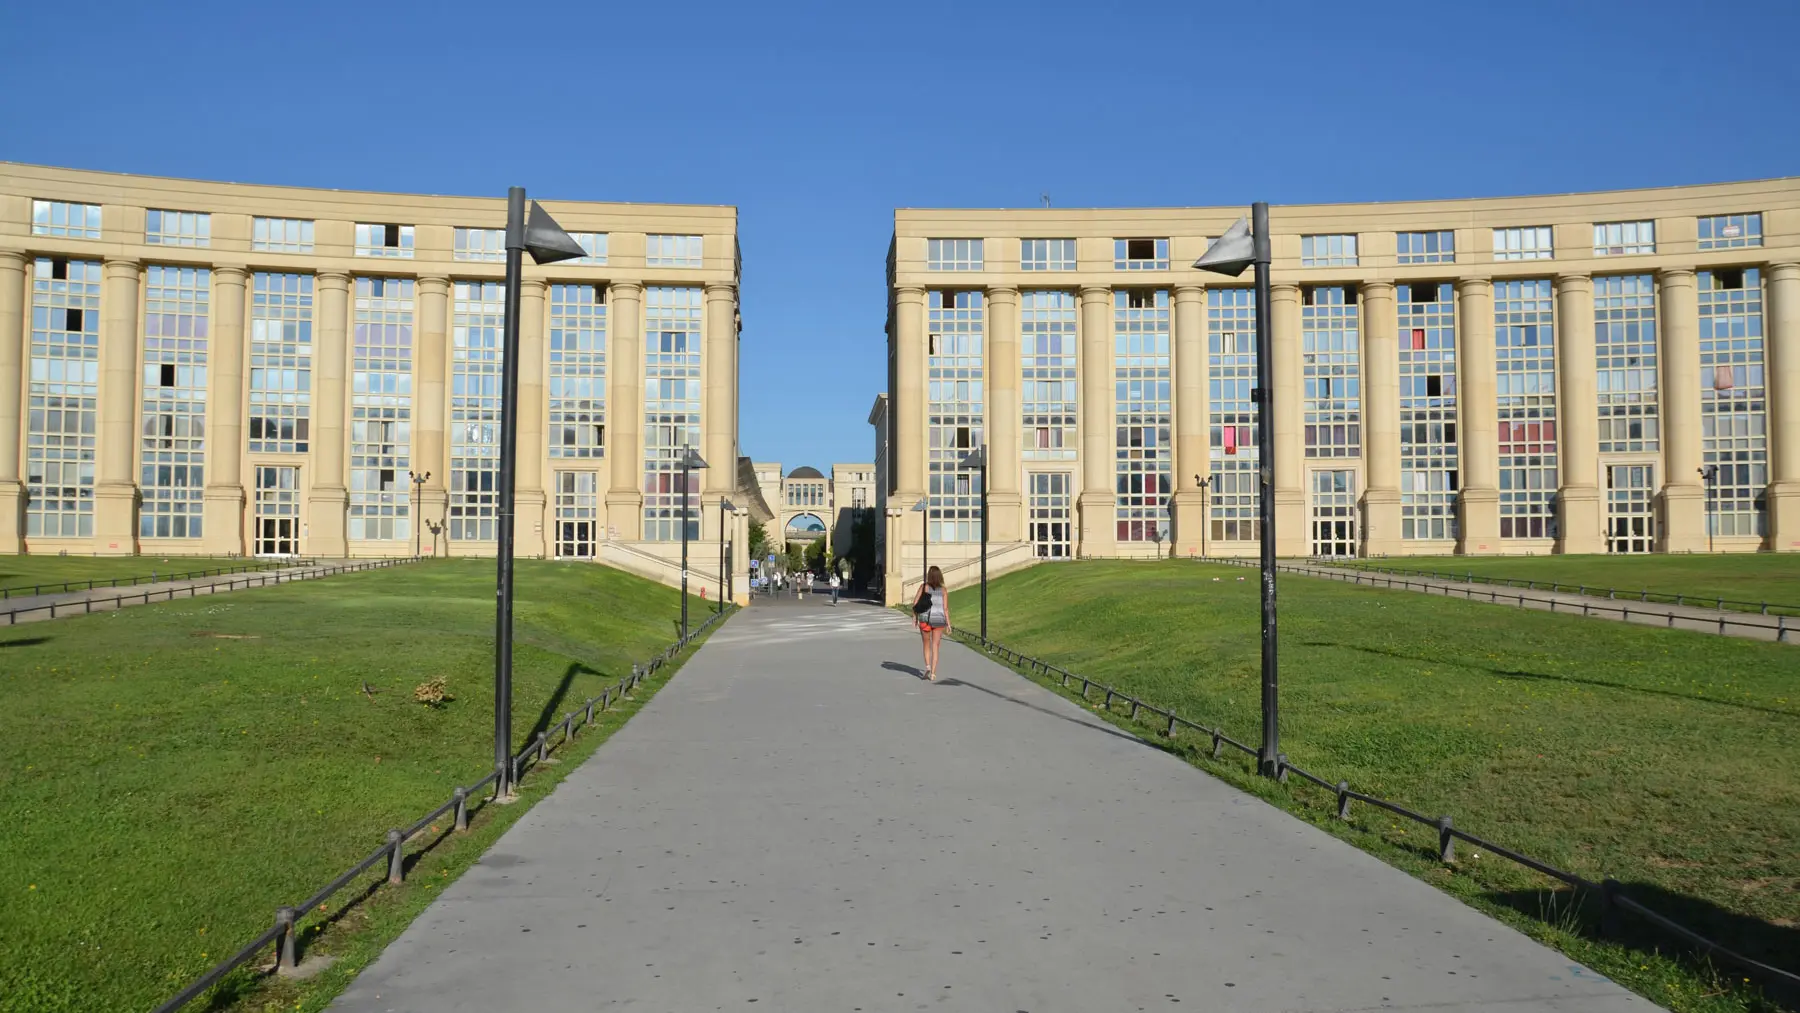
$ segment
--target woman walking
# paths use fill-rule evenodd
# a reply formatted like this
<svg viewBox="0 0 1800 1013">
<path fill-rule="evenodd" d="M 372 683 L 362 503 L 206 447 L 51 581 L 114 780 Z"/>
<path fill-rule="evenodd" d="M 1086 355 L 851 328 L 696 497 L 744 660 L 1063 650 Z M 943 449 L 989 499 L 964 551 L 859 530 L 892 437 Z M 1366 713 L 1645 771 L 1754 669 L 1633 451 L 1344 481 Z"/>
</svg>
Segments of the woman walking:
<svg viewBox="0 0 1800 1013">
<path fill-rule="evenodd" d="M 914 612 L 920 626 L 927 680 L 936 682 L 941 638 L 950 626 L 947 594 L 941 570 L 933 565 L 929 570 L 918 600 L 914 603 Z"/>
</svg>

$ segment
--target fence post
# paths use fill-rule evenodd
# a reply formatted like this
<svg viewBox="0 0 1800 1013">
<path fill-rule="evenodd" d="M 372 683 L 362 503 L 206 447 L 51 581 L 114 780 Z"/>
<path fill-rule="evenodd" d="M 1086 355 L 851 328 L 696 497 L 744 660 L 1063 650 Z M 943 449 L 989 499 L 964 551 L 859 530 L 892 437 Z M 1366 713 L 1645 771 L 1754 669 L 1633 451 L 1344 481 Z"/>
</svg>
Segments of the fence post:
<svg viewBox="0 0 1800 1013">
<path fill-rule="evenodd" d="M 1337 801 L 1337 816 L 1340 820 L 1349 821 L 1350 801 L 1348 783 L 1341 780 L 1336 787 Z"/>
<path fill-rule="evenodd" d="M 390 850 L 388 880 L 389 884 L 399 884 L 403 882 L 404 876 L 403 849 L 403 836 L 400 830 L 391 828 L 386 835 Z"/>
<path fill-rule="evenodd" d="M 466 830 L 468 825 L 467 800 L 467 790 L 459 785 L 455 790 L 453 795 L 455 803 L 454 816 L 454 829 L 459 832 Z"/>
<path fill-rule="evenodd" d="M 545 761 L 548 730 L 539 733 L 536 745 L 536 763 L 541 764 Z"/>
<path fill-rule="evenodd" d="M 296 937 L 295 924 L 298 912 L 292 907 L 284 906 L 278 908 L 276 914 L 276 925 L 279 931 L 276 942 L 276 972 L 291 971 L 297 966 L 296 953 Z"/>
<path fill-rule="evenodd" d="M 1277 773 L 1277 779 L 1279 783 L 1286 783 L 1288 776 L 1288 763 L 1285 753 L 1277 753 L 1276 759 Z"/>
<path fill-rule="evenodd" d="M 1168 717 L 1168 723 L 1165 731 L 1164 736 L 1172 739 L 1175 737 L 1176 721 L 1175 715 L 1172 711 Z"/>
<path fill-rule="evenodd" d="M 1440 850 L 1440 860 L 1445 864 L 1454 863 L 1454 837 L 1452 833 L 1452 819 L 1449 815 L 1439 816 L 1438 823 Z"/>
<path fill-rule="evenodd" d="M 608 709 L 610 705 L 610 699 L 611 689 L 607 688 L 603 690 L 600 699 L 600 705 L 602 712 Z"/>
<path fill-rule="evenodd" d="M 1785 643 L 1787 631 L 1785 624 L 1785 616 L 1778 616 L 1778 620 L 1777 641 Z"/>
<path fill-rule="evenodd" d="M 1211 756 L 1214 760 L 1221 758 L 1222 738 L 1219 730 L 1216 726 L 1211 732 L 1212 738 L 1212 745 Z"/>
</svg>

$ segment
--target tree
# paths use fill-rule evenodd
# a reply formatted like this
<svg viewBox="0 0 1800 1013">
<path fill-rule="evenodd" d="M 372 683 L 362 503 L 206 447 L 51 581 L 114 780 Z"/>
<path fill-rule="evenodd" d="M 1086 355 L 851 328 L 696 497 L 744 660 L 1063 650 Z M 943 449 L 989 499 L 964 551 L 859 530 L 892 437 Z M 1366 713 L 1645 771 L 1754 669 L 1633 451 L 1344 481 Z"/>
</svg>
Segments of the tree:
<svg viewBox="0 0 1800 1013">
<path fill-rule="evenodd" d="M 825 540 L 821 538 L 807 544 L 804 551 L 804 563 L 807 570 L 816 572 L 822 568 L 825 562 L 826 554 Z"/>
<path fill-rule="evenodd" d="M 799 574 L 805 567 L 805 547 L 798 541 L 788 543 L 785 551 L 786 561 L 786 572 L 793 574 Z"/>
<path fill-rule="evenodd" d="M 749 526 L 748 538 L 749 542 L 749 558 L 755 560 L 761 560 L 766 557 L 769 546 L 766 530 L 762 522 L 752 521 Z"/>
</svg>

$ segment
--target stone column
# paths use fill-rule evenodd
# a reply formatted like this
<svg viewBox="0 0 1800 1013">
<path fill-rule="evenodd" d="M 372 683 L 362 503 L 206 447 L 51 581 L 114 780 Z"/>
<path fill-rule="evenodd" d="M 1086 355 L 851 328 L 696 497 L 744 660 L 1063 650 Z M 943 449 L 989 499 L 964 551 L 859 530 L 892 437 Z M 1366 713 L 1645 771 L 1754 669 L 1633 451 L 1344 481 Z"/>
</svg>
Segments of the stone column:
<svg viewBox="0 0 1800 1013">
<path fill-rule="evenodd" d="M 1695 271 L 1691 269 L 1681 268 L 1659 271 L 1662 381 L 1659 403 L 1664 466 L 1661 548 L 1665 552 L 1698 552 L 1706 550 L 1706 493 L 1699 477 L 1702 458 L 1701 382 Z"/>
<path fill-rule="evenodd" d="M 242 473 L 244 403 L 243 398 L 245 345 L 246 270 L 222 265 L 213 269 L 212 326 L 208 349 L 208 429 L 206 445 L 206 481 L 203 504 L 203 544 L 208 555 L 244 554 L 244 510 L 246 499 Z"/>
<path fill-rule="evenodd" d="M 608 526 L 621 541 L 639 541 L 642 537 L 643 474 L 642 445 L 643 410 L 642 285 L 631 282 L 616 282 L 608 289 L 608 382 L 607 435 L 610 481 L 606 497 Z"/>
<path fill-rule="evenodd" d="M 25 374 L 27 283 L 26 261 L 23 255 L 12 251 L 0 251 L 0 554 L 18 554 L 23 548 L 25 489 L 21 480 L 20 425 L 23 417 L 21 397 Z"/>
<path fill-rule="evenodd" d="M 342 271 L 322 271 L 316 276 L 314 383 L 314 413 L 312 425 L 314 473 L 307 496 L 307 554 L 324 558 L 347 557 L 346 416 L 347 331 L 349 316 L 349 276 Z"/>
<path fill-rule="evenodd" d="M 1273 356 L 1275 463 L 1274 483 L 1277 555 L 1285 557 L 1305 556 L 1308 551 L 1305 480 L 1305 450 L 1302 438 L 1303 404 L 1303 358 L 1298 286 L 1278 283 L 1271 288 L 1271 322 L 1274 352 Z"/>
<path fill-rule="evenodd" d="M 1019 293 L 1016 288 L 998 287 L 987 290 L 987 350 L 984 375 L 986 390 L 985 440 L 989 459 L 989 476 L 990 544 L 1005 544 L 1020 541 L 1024 530 L 1021 488 L 1021 441 Z"/>
<path fill-rule="evenodd" d="M 1078 503 L 1079 557 L 1091 558 L 1110 557 L 1116 555 L 1115 430 L 1116 419 L 1112 325 L 1112 290 L 1106 287 L 1088 286 L 1080 290 L 1080 353 L 1078 357 L 1082 482 Z"/>
<path fill-rule="evenodd" d="M 135 555 L 137 535 L 137 491 L 135 470 L 140 382 L 138 318 L 140 291 L 140 264 L 133 259 L 110 259 L 105 260 L 101 326 L 98 462 L 96 488 L 95 550 L 102 555 Z"/>
<path fill-rule="evenodd" d="M 1604 521 L 1598 483 L 1598 432 L 1595 378 L 1596 368 L 1592 277 L 1587 275 L 1566 275 L 1556 278 L 1557 308 L 1556 345 L 1559 487 L 1557 506 L 1559 523 L 1558 552 L 1588 554 L 1605 552 Z"/>
<path fill-rule="evenodd" d="M 705 286 L 705 311 L 703 448 L 702 452 L 709 466 L 704 474 L 703 487 L 716 513 L 718 497 L 732 494 L 736 485 L 736 465 L 735 454 L 737 421 L 732 403 L 736 380 L 733 368 L 733 353 L 736 342 L 736 288 L 729 284 L 715 283 Z"/>
<path fill-rule="evenodd" d="M 414 450 L 411 471 L 431 476 L 420 489 L 417 499 L 420 516 L 414 519 L 422 547 L 431 547 L 435 540 L 423 526 L 426 519 L 441 524 L 447 515 L 449 461 L 447 450 L 448 403 L 447 386 L 449 345 L 448 316 L 449 280 L 445 277 L 420 277 L 416 283 L 415 354 L 416 397 L 413 416 Z"/>
<path fill-rule="evenodd" d="M 1185 285 L 1174 288 L 1174 358 L 1175 432 L 1174 489 L 1171 506 L 1173 553 L 1178 557 L 1205 554 L 1205 491 L 1198 482 L 1210 471 L 1210 448 L 1208 436 L 1207 374 L 1208 352 L 1205 335 L 1206 294 L 1203 286 Z"/>
<path fill-rule="evenodd" d="M 1363 427 L 1365 474 L 1362 551 L 1365 556 L 1394 555 L 1402 549 L 1402 519 L 1400 482 L 1399 383 L 1395 290 L 1392 282 L 1378 281 L 1363 285 L 1360 321 L 1362 329 Z"/>
<path fill-rule="evenodd" d="M 520 343 L 517 466 L 515 496 L 515 555 L 529 557 L 546 557 L 547 499 L 544 483 L 544 462 L 548 450 L 545 437 L 547 418 L 545 379 L 547 350 L 545 304 L 548 284 L 539 278 L 522 281 L 520 309 Z"/>
<path fill-rule="evenodd" d="M 1457 282 L 1457 361 L 1460 388 L 1457 403 L 1460 434 L 1460 553 L 1467 555 L 1497 553 L 1500 549 L 1498 495 L 1496 369 L 1492 284 L 1489 278 L 1464 278 Z"/>
<path fill-rule="evenodd" d="M 897 458 L 899 497 L 907 508 L 927 492 L 926 453 L 928 407 L 926 401 L 926 372 L 928 351 L 926 345 L 925 292 L 922 288 L 906 287 L 896 291 L 895 330 L 897 391 L 890 392 L 892 406 L 890 444 Z M 899 554 L 896 550 L 893 558 L 898 562 Z"/>
<path fill-rule="evenodd" d="M 1800 263 L 1773 263 L 1768 271 L 1766 339 L 1768 402 L 1774 412 L 1769 430 L 1772 485 L 1768 488 L 1769 546 L 1776 551 L 1800 551 Z"/>
</svg>

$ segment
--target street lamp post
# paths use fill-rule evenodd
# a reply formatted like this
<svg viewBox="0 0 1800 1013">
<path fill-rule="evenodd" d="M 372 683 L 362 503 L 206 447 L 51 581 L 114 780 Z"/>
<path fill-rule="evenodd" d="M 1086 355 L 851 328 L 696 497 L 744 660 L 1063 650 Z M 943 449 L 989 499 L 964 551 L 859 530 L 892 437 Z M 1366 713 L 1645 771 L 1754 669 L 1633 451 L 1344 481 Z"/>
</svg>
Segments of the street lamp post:
<svg viewBox="0 0 1800 1013">
<path fill-rule="evenodd" d="M 1193 267 L 1237 278 L 1248 267 L 1254 266 L 1257 351 L 1257 388 L 1259 463 L 1259 512 L 1261 583 L 1261 616 L 1262 740 L 1258 759 L 1259 771 L 1266 776 L 1279 777 L 1278 686 L 1275 545 L 1275 518 L 1273 480 L 1275 453 L 1272 368 L 1273 346 L 1269 306 L 1271 258 L 1267 203 L 1253 203 L 1251 222 L 1241 219 L 1210 245 Z"/>
<path fill-rule="evenodd" d="M 1207 510 L 1207 499 L 1210 482 L 1210 476 L 1203 476 L 1196 473 L 1195 477 L 1197 486 L 1201 494 L 1200 512 L 1201 518 L 1201 523 L 1199 545 L 1199 553 L 1202 558 L 1206 558 L 1206 540 L 1208 527 Z"/>
<path fill-rule="evenodd" d="M 1709 555 L 1714 552 L 1714 541 L 1715 519 L 1714 509 L 1716 484 L 1720 467 L 1716 464 L 1711 464 L 1697 469 L 1706 487 L 1706 512 Z"/>
<path fill-rule="evenodd" d="M 413 512 L 415 543 L 415 557 L 419 557 L 422 552 L 421 541 L 423 524 L 420 516 L 421 491 L 423 485 L 431 478 L 431 473 L 427 471 L 421 474 L 409 470 L 409 478 L 413 487 Z"/>
<path fill-rule="evenodd" d="M 987 473 L 987 455 L 983 445 L 964 457 L 961 463 L 964 468 L 974 468 L 979 471 L 980 541 L 980 606 L 981 610 L 980 635 L 985 642 L 987 635 L 987 595 L 988 589 L 987 572 L 988 514 L 987 494 L 988 490 Z"/>
<path fill-rule="evenodd" d="M 731 579 L 727 555 L 726 518 L 729 513 L 735 513 L 736 507 L 728 498 L 720 497 L 720 585 L 723 590 L 719 597 L 717 609 L 720 613 L 724 612 L 726 595 L 729 591 L 729 583 Z"/>
<path fill-rule="evenodd" d="M 688 532 L 689 492 L 692 470 L 708 468 L 707 464 L 692 447 L 687 447 L 679 462 L 682 472 L 681 551 L 681 627 L 683 640 L 689 635 L 688 570 L 688 556 L 689 536 Z"/>
</svg>

